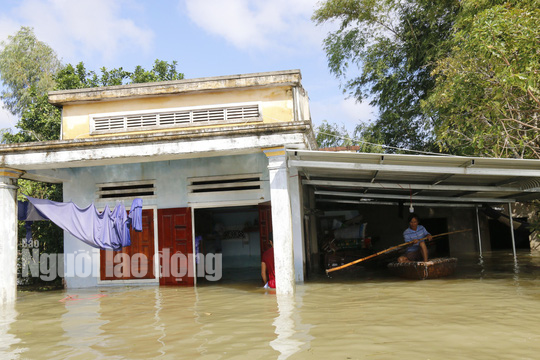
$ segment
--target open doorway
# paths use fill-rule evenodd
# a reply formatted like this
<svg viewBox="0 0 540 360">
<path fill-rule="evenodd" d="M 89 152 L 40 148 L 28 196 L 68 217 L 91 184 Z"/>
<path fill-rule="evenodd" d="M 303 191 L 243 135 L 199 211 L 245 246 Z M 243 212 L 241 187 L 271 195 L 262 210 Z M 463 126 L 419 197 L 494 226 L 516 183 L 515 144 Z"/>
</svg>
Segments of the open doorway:
<svg viewBox="0 0 540 360">
<path fill-rule="evenodd" d="M 206 254 L 220 254 L 222 262 L 222 276 L 218 283 L 243 283 L 252 284 L 256 286 L 260 285 L 261 279 L 260 272 L 261 258 L 259 206 L 248 206 L 196 209 L 194 211 L 195 238 L 199 253 Z M 201 284 L 215 282 L 199 277 L 197 281 Z"/>
<path fill-rule="evenodd" d="M 430 241 L 428 246 L 430 258 L 439 257 L 446 257 L 450 256 L 450 252 L 449 241 L 448 236 L 443 236 Z M 433 235 L 440 234 L 448 232 L 447 218 L 426 218 L 421 220 L 421 224 Z"/>
<path fill-rule="evenodd" d="M 493 219 L 489 219 L 490 244 L 492 250 L 509 250 L 513 248 L 512 243 L 511 230 L 509 226 L 497 220 Z M 530 234 L 528 230 L 514 230 L 514 234 L 516 249 L 523 249 L 530 250 L 530 241 L 529 236 Z M 527 218 L 519 218 L 516 220 L 527 221 Z"/>
</svg>

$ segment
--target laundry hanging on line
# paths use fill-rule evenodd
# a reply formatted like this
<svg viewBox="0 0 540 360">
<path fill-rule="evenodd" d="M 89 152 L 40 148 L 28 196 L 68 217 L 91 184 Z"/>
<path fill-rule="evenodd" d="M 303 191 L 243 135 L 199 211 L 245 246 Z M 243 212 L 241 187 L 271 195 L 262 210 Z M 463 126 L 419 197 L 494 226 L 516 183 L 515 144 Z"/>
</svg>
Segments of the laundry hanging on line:
<svg viewBox="0 0 540 360">
<path fill-rule="evenodd" d="M 18 201 L 18 220 L 25 221 L 25 227 L 26 233 L 25 237 L 26 241 L 26 244 L 30 244 L 32 240 L 32 236 L 31 227 L 34 221 L 38 221 L 49 220 L 47 217 L 42 214 L 33 206 L 31 202 L 25 201 Z"/>
<path fill-rule="evenodd" d="M 31 221 L 40 220 L 51 220 L 58 226 L 83 242 L 95 248 L 106 250 L 120 250 L 124 247 L 131 245 L 130 232 L 130 226 L 137 232 L 142 232 L 142 199 L 138 198 L 134 199 L 128 216 L 124 204 L 119 204 L 111 211 L 107 205 L 103 211 L 99 212 L 93 203 L 85 208 L 80 208 L 72 202 L 66 203 L 34 198 L 25 195 L 30 202 L 21 206 L 26 209 L 19 211 L 19 220 Z"/>
<path fill-rule="evenodd" d="M 36 209 L 31 202 L 27 201 L 18 201 L 18 220 L 22 221 L 31 222 L 36 221 L 49 220 L 47 217 Z"/>
</svg>

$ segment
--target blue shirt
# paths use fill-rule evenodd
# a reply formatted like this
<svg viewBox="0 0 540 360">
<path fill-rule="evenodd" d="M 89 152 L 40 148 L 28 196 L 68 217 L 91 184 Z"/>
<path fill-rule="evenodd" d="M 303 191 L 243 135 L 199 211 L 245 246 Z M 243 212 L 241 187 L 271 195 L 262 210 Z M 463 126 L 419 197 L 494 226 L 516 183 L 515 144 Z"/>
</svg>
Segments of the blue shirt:
<svg viewBox="0 0 540 360">
<path fill-rule="evenodd" d="M 421 239 L 431 234 L 421 225 L 418 225 L 416 231 L 412 230 L 410 227 L 405 230 L 403 234 L 404 240 L 405 242 L 409 242 L 417 239 Z M 418 251 L 420 247 L 420 242 L 417 242 L 417 243 L 408 247 L 407 252 L 409 252 Z"/>
</svg>

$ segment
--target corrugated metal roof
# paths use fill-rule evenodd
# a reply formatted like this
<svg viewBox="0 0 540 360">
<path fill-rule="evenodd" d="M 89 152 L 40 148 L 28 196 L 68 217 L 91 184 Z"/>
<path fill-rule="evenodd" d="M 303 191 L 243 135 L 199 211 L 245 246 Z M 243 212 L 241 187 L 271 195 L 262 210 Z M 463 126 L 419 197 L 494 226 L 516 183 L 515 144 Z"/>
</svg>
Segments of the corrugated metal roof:
<svg viewBox="0 0 540 360">
<path fill-rule="evenodd" d="M 386 201 L 408 201 L 441 204 L 449 203 L 460 204 L 504 203 L 540 199 L 540 160 L 520 159 L 505 159 L 453 156 L 384 154 L 295 150 L 287 150 L 289 167 L 297 167 L 300 173 L 304 175 L 303 185 L 315 186 L 317 199 L 369 202 Z"/>
</svg>

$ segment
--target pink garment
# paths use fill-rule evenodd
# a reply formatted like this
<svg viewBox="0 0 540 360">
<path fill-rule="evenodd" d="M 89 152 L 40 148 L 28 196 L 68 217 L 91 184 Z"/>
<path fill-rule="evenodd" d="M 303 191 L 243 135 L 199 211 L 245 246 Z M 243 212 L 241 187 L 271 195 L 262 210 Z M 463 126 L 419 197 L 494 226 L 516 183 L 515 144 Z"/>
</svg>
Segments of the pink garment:
<svg viewBox="0 0 540 360">
<path fill-rule="evenodd" d="M 268 275 L 268 285 L 271 289 L 276 287 L 275 278 L 274 257 L 274 250 L 272 246 L 271 248 L 267 250 L 263 253 L 262 260 L 266 265 L 266 267 Z"/>
</svg>

